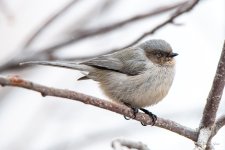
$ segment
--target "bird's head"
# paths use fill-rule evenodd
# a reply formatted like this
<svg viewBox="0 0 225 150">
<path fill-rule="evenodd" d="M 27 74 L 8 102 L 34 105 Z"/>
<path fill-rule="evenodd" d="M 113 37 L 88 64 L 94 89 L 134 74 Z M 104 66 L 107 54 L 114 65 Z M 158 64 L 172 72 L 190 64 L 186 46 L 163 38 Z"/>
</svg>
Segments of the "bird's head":
<svg viewBox="0 0 225 150">
<path fill-rule="evenodd" d="M 147 57 L 150 61 L 156 64 L 164 66 L 174 66 L 175 64 L 175 62 L 174 57 L 178 55 L 178 54 L 173 52 L 171 47 L 170 44 L 163 40 L 149 40 L 139 45 L 138 47 L 144 50 Z"/>
</svg>

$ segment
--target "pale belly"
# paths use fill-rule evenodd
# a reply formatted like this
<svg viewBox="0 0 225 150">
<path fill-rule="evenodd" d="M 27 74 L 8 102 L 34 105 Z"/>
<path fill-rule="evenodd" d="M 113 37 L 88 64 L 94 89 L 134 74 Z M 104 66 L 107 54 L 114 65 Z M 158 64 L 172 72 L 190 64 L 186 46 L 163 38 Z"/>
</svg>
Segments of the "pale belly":
<svg viewBox="0 0 225 150">
<path fill-rule="evenodd" d="M 138 108 L 145 107 L 156 104 L 157 103 L 163 99 L 167 94 L 172 84 L 174 76 L 174 69 L 172 68 L 166 68 L 155 71 L 155 75 L 151 72 L 146 72 L 145 74 L 141 74 L 136 76 L 128 76 L 116 73 L 114 74 L 110 74 L 110 80 L 104 81 L 101 85 L 101 86 L 103 90 L 111 99 L 115 101 L 129 104 L 130 106 Z"/>
</svg>

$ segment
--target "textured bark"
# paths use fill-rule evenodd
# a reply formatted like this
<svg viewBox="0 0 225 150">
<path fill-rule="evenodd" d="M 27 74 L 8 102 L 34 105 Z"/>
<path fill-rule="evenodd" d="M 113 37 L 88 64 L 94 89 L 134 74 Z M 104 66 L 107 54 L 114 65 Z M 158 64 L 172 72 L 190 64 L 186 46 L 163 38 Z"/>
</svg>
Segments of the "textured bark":
<svg viewBox="0 0 225 150">
<path fill-rule="evenodd" d="M 225 121 L 224 116 L 223 116 L 217 120 L 219 121 L 216 122 L 216 116 L 220 102 L 222 96 L 225 83 L 225 40 L 224 43 L 220 59 L 218 64 L 217 69 L 212 86 L 208 96 L 206 105 L 205 106 L 201 122 L 199 127 L 198 140 L 197 140 L 195 149 L 203 150 L 208 149 L 213 149 L 213 147 L 211 144 L 211 140 L 212 138 L 225 123 L 224 124 Z"/>
<path fill-rule="evenodd" d="M 51 96 L 65 98 L 72 100 L 80 101 L 81 102 L 108 110 L 128 117 L 133 118 L 133 110 L 128 107 L 124 105 L 120 105 L 116 103 L 110 102 L 90 96 L 84 94 L 69 90 L 53 88 L 54 87 L 49 87 L 38 84 L 25 80 L 24 80 L 17 76 L 14 76 L 10 77 L 0 77 L 0 85 L 5 86 L 13 86 L 20 87 L 31 90 L 35 91 L 40 92 L 42 96 Z M 155 126 L 157 126 L 171 131 L 181 135 L 195 141 L 197 140 L 197 132 L 194 130 L 179 124 L 173 121 L 165 119 L 158 117 L 157 122 L 156 120 Z M 139 121 L 147 125 L 152 125 L 153 123 L 152 118 L 151 118 L 147 115 L 142 113 L 138 113 L 136 116 L 135 120 Z"/>
<path fill-rule="evenodd" d="M 221 55 L 218 65 L 217 69 L 212 86 L 208 96 L 206 105 L 204 109 L 203 115 L 201 123 L 201 128 L 204 127 L 211 127 L 214 125 L 216 117 L 216 115 L 220 102 L 222 96 L 225 83 L 225 42 L 223 48 Z"/>
</svg>

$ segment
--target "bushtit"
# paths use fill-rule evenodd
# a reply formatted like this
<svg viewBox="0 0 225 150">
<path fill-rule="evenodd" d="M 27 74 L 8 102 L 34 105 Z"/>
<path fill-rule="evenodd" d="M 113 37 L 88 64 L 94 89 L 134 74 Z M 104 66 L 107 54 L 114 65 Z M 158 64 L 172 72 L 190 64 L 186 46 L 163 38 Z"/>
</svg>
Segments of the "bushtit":
<svg viewBox="0 0 225 150">
<path fill-rule="evenodd" d="M 174 78 L 175 72 L 175 62 L 174 57 L 178 55 L 177 53 L 173 53 L 170 45 L 166 41 L 162 40 L 149 40 L 135 47 L 130 47 L 110 54 L 104 55 L 94 58 L 90 60 L 79 63 L 67 62 L 58 62 L 40 61 L 26 62 L 21 64 L 34 64 L 55 66 L 68 68 L 87 72 L 84 77 L 77 80 L 91 79 L 96 81 L 100 83 L 100 86 L 104 93 L 113 100 L 124 104 L 130 107 L 134 110 L 134 118 L 139 109 L 148 114 L 153 120 L 153 124 L 157 118 L 155 115 L 143 108 L 144 107 L 156 104 L 164 98 L 167 94 L 172 84 Z"/>
</svg>

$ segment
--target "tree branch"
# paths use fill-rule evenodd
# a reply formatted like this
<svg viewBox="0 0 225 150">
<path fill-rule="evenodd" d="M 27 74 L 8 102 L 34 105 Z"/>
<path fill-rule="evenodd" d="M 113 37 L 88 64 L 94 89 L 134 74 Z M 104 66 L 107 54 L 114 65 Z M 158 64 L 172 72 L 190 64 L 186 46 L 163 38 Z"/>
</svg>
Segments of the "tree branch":
<svg viewBox="0 0 225 150">
<path fill-rule="evenodd" d="M 220 101 L 222 96 L 225 83 L 225 40 L 224 43 L 220 59 L 218 64 L 217 69 L 212 86 L 208 96 L 206 105 L 204 109 L 203 116 L 201 122 L 201 128 L 204 127 L 212 127 L 215 122 L 216 115 Z"/>
<path fill-rule="evenodd" d="M 147 36 L 153 34 L 160 29 L 165 26 L 171 23 L 174 24 L 174 20 L 178 17 L 182 15 L 187 12 L 191 11 L 197 4 L 200 1 L 198 0 L 190 0 L 192 1 L 188 1 L 185 5 L 180 6 L 176 12 L 169 18 L 164 21 L 155 27 L 151 30 L 145 33 L 129 44 L 125 46 L 120 48 L 121 49 L 129 47 L 134 45 L 140 41 Z"/>
<path fill-rule="evenodd" d="M 110 102 L 90 96 L 80 93 L 73 91 L 63 89 L 59 89 L 51 87 L 49 87 L 38 84 L 25 80 L 22 79 L 17 76 L 7 77 L 1 77 L 0 75 L 0 85 L 5 86 L 13 86 L 20 87 L 31 90 L 35 91 L 40 92 L 42 96 L 51 96 L 64 98 L 78 101 L 101 108 L 132 118 L 133 116 L 133 110 L 128 107 L 124 105 L 118 105 L 120 104 Z M 155 126 L 157 126 L 171 131 L 181 135 L 195 141 L 197 140 L 197 132 L 194 130 L 179 124 L 173 121 L 165 119 L 158 117 L 157 122 L 156 120 Z M 138 113 L 136 116 L 135 120 L 142 122 L 147 125 L 151 125 L 153 123 L 151 118 L 147 115 L 143 113 Z"/>
<path fill-rule="evenodd" d="M 212 144 L 211 143 L 212 138 L 216 135 L 219 130 L 225 125 L 225 115 L 221 115 L 223 116 L 219 117 L 219 120 L 218 118 L 211 132 L 211 134 L 208 140 L 207 147 L 206 145 L 206 150 L 213 150 L 214 148 Z"/>
<path fill-rule="evenodd" d="M 216 121 L 213 133 L 213 136 L 216 135 L 219 130 L 224 126 L 225 126 L 225 115 L 223 115 Z"/>
<path fill-rule="evenodd" d="M 149 31 L 143 34 L 135 40 L 132 42 L 124 46 L 118 48 L 114 48 L 105 52 L 96 55 L 101 55 L 109 53 L 113 53 L 114 52 L 122 49 L 127 48 L 134 45 L 143 39 L 147 36 L 148 36 L 155 33 L 155 32 L 159 30 L 163 27 L 171 23 L 175 25 L 177 25 L 174 21 L 176 18 L 182 15 L 187 12 L 191 11 L 197 4 L 200 0 L 194 0 L 190 1 L 187 1 L 183 3 L 183 4 L 179 6 L 177 10 L 172 16 L 161 23 Z M 97 56 L 95 55 L 91 56 L 85 57 L 74 58 L 76 57 L 67 58 L 66 60 L 77 60 L 75 59 L 84 60 L 89 59 Z"/>
<path fill-rule="evenodd" d="M 140 142 L 136 142 L 123 139 L 115 139 L 117 140 L 113 140 L 112 143 L 112 148 L 115 150 L 123 150 L 123 147 L 126 147 L 130 149 L 145 150 L 150 150 L 144 143 Z"/>
<path fill-rule="evenodd" d="M 94 29 L 83 30 L 79 31 L 78 35 L 72 35 L 73 36 L 71 39 L 71 36 L 69 38 L 57 43 L 56 44 L 43 49 L 40 51 L 46 51 L 50 52 L 55 51 L 69 45 L 74 44 L 74 43 L 84 39 L 92 37 L 97 35 L 104 34 L 111 31 L 121 27 L 125 25 L 133 22 L 136 21 L 157 15 L 161 14 L 168 11 L 172 10 L 175 8 L 180 7 L 186 4 L 187 2 L 186 0 L 185 2 L 174 4 L 170 6 L 163 6 L 155 9 L 145 14 L 139 15 L 133 17 L 122 21 L 117 23 L 112 24 L 107 26 Z M 77 34 L 76 32 L 75 34 Z"/>
<path fill-rule="evenodd" d="M 224 125 L 224 117 L 221 118 L 217 121 L 215 129 L 213 127 L 215 123 L 216 115 L 219 105 L 223 92 L 224 87 L 225 83 L 225 40 L 224 43 L 220 59 L 218 64 L 217 69 L 212 86 L 207 99 L 207 102 L 204 109 L 202 118 L 199 129 L 199 134 L 195 149 L 198 150 L 205 150 L 208 144 L 210 147 L 211 143 L 211 140 L 214 135 L 221 127 L 220 128 L 220 124 Z"/>
<path fill-rule="evenodd" d="M 84 30 L 77 35 L 76 37 L 72 38 L 71 37 L 60 42 L 58 42 L 48 47 L 35 51 L 26 51 L 25 55 L 23 49 L 21 49 L 21 51 L 15 55 L 10 59 L 9 59 L 1 65 L 0 66 L 0 72 L 13 69 L 18 68 L 18 64 L 21 62 L 27 61 L 44 60 L 59 60 L 57 59 L 63 60 L 54 56 L 53 53 L 57 50 L 71 44 L 79 41 L 96 35 L 103 34 L 118 28 L 122 26 L 142 19 L 160 14 L 174 9 L 178 7 L 180 7 L 186 4 L 188 2 L 186 1 L 167 6 L 163 6 L 151 11 L 145 14 L 135 16 L 126 20 L 103 27 L 98 28 L 94 29 Z M 42 27 L 37 30 L 26 43 L 24 47 L 28 47 L 37 37 L 47 27 L 60 15 L 62 15 L 63 12 L 70 7 L 72 6 L 66 5 L 62 10 L 57 13 L 54 17 L 43 24 Z M 70 4 L 76 2 L 76 0 L 70 2 Z M 79 59 L 82 60 L 83 58 Z"/>
<path fill-rule="evenodd" d="M 71 36 L 67 39 L 63 40 L 62 42 L 56 43 L 56 44 L 43 49 L 41 50 L 51 52 L 59 49 L 63 47 L 68 46 L 75 43 L 76 42 L 98 35 L 107 33 L 120 27 L 136 21 L 161 14 L 179 7 L 181 7 L 188 3 L 188 1 L 184 1 L 186 2 L 181 2 L 168 6 L 162 6 L 151 11 L 145 14 L 138 15 L 122 21 L 103 27 L 92 29 L 87 30 L 83 30 L 79 31 L 79 33 L 75 32 L 72 39 Z M 79 35 L 76 35 L 77 34 Z"/>
</svg>

